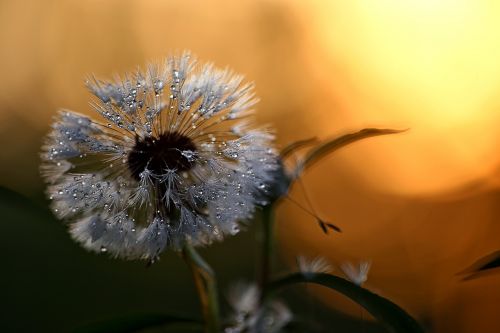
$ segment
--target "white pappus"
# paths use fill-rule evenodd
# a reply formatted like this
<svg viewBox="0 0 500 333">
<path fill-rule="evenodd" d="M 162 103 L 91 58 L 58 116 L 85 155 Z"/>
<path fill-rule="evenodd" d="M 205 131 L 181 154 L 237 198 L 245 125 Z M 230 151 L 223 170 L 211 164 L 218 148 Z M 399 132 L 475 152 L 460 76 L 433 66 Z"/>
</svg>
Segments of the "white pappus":
<svg viewBox="0 0 500 333">
<path fill-rule="evenodd" d="M 100 116 L 100 121 L 71 111 L 60 110 L 43 145 L 41 172 L 49 186 L 47 190 L 55 215 L 69 222 L 70 234 L 87 249 L 99 252 L 107 252 L 119 258 L 155 260 L 161 252 L 168 248 L 180 250 L 187 241 L 196 246 L 205 245 L 239 231 L 239 223 L 251 218 L 257 205 L 265 204 L 266 193 L 277 166 L 277 155 L 272 145 L 274 137 L 267 129 L 254 127 L 249 116 L 256 101 L 252 84 L 242 84 L 243 78 L 226 69 L 217 69 L 211 64 L 198 64 L 188 51 L 179 56 L 168 57 L 161 65 L 149 65 L 145 71 L 138 70 L 112 82 L 90 78 L 87 83 L 88 88 L 97 98 L 90 104 Z"/>
<path fill-rule="evenodd" d="M 371 261 L 361 261 L 356 266 L 350 262 L 343 263 L 340 267 L 343 272 L 350 281 L 360 286 L 361 286 L 367 281 L 369 272 L 371 267 Z"/>
<path fill-rule="evenodd" d="M 231 285 L 227 298 L 233 312 L 228 321 L 228 326 L 224 329 L 224 333 L 276 333 L 281 332 L 284 327 L 291 322 L 293 318 L 293 314 L 285 304 L 278 300 L 269 300 L 261 305 L 261 291 L 256 284 L 241 281 Z"/>
<path fill-rule="evenodd" d="M 322 257 L 309 258 L 303 255 L 296 257 L 296 260 L 298 268 L 301 273 L 306 276 L 311 276 L 317 273 L 330 273 L 333 269 L 332 265 L 328 261 L 326 258 Z"/>
</svg>

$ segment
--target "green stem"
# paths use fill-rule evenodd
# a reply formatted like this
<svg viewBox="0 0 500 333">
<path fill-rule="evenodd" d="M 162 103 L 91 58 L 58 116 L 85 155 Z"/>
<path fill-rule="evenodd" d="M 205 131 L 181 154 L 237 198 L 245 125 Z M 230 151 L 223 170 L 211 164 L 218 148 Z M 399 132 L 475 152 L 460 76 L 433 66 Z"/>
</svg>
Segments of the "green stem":
<svg viewBox="0 0 500 333">
<path fill-rule="evenodd" d="M 212 269 L 196 251 L 192 245 L 186 244 L 183 250 L 184 259 L 191 269 L 197 290 L 199 296 L 205 323 L 205 333 L 220 333 L 219 313 L 218 294 L 214 271 Z"/>
<path fill-rule="evenodd" d="M 272 204 L 264 207 L 262 213 L 263 232 L 261 266 L 262 264 L 261 271 L 260 280 L 261 290 L 266 290 L 266 287 L 269 282 L 272 271 L 272 261 L 274 249 L 273 243 L 274 237 L 274 208 Z"/>
</svg>

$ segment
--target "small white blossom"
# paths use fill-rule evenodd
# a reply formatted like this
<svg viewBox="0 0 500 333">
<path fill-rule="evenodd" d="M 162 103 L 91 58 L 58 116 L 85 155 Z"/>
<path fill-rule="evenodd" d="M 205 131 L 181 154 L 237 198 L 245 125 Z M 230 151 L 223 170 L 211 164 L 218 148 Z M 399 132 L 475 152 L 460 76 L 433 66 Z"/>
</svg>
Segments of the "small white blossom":
<svg viewBox="0 0 500 333">
<path fill-rule="evenodd" d="M 340 268 L 341 268 L 343 272 L 350 281 L 360 286 L 367 281 L 369 272 L 371 265 L 371 261 L 361 261 L 356 268 L 352 263 L 348 262 L 341 264 Z"/>
<path fill-rule="evenodd" d="M 273 300 L 263 304 L 260 303 L 261 292 L 255 284 L 251 283 L 240 282 L 231 286 L 228 295 L 228 301 L 233 311 L 232 315 L 229 319 L 229 324 L 224 331 L 226 333 L 279 333 L 292 319 L 293 315 L 286 305 L 279 301 Z"/>
<path fill-rule="evenodd" d="M 308 258 L 304 256 L 299 256 L 296 258 L 298 269 L 302 274 L 307 275 L 317 273 L 330 273 L 333 269 L 329 262 L 323 257 L 317 257 L 313 259 Z"/>
<path fill-rule="evenodd" d="M 239 222 L 250 219 L 257 205 L 263 203 L 269 183 L 277 166 L 277 155 L 272 146 L 274 136 L 264 129 L 255 129 L 249 116 L 256 101 L 252 84 L 243 84 L 243 78 L 229 71 L 215 68 L 212 64 L 198 65 L 189 53 L 185 52 L 181 57 L 169 57 L 162 65 L 148 65 L 147 70 L 125 75 L 117 81 L 103 81 L 92 78 L 87 83 L 90 90 L 97 98 L 91 105 L 102 119 L 96 120 L 77 113 L 64 110 L 56 117 L 42 150 L 41 172 L 49 186 L 47 190 L 55 215 L 69 222 L 71 235 L 86 248 L 98 252 L 107 252 L 116 257 L 153 260 L 165 249 L 180 249 L 187 241 L 196 246 L 208 244 L 239 231 Z"/>
</svg>

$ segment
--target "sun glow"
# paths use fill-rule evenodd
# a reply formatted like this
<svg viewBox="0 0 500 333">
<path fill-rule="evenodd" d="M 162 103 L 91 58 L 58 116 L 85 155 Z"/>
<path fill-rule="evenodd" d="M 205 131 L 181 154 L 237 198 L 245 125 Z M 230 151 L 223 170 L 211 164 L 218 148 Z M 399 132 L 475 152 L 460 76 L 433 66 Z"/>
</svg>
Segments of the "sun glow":
<svg viewBox="0 0 500 333">
<path fill-rule="evenodd" d="M 411 133 L 403 139 L 383 146 L 384 151 L 356 153 L 362 156 L 373 155 L 374 169 L 358 171 L 369 179 L 378 179 L 372 183 L 387 190 L 414 193 L 437 191 L 456 186 L 489 173 L 500 161 L 496 154 L 499 138 L 496 128 L 500 122 L 500 20 L 500 8 L 489 1 L 386 1 L 318 1 L 310 8 L 316 20 L 310 20 L 314 31 L 312 42 L 321 44 L 323 55 L 310 60 L 321 80 L 330 87 L 330 94 L 353 127 L 359 124 L 387 124 L 412 128 Z M 337 128 L 337 123 L 323 122 L 322 132 L 329 133 Z M 381 159 L 396 165 L 397 172 L 383 173 L 387 166 Z M 409 143 L 413 149 L 408 151 Z M 352 161 L 359 161 L 355 156 Z"/>
</svg>

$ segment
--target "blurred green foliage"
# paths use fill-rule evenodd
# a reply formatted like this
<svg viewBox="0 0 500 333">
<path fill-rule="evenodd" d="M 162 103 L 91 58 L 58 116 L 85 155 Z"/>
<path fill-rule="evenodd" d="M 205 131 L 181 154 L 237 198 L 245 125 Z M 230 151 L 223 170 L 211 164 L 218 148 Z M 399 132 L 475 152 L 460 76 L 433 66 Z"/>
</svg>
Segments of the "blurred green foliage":
<svg viewBox="0 0 500 333">
<path fill-rule="evenodd" d="M 2 273 L 0 277 L 4 308 L 1 312 L 2 332 L 71 332 L 82 327 L 92 327 L 93 323 L 119 318 L 129 318 L 142 314 L 169 314 L 199 318 L 199 306 L 189 270 L 176 253 L 165 253 L 159 262 L 149 267 L 143 262 L 115 260 L 108 257 L 87 252 L 71 240 L 63 223 L 55 219 L 47 208 L 47 203 L 42 200 L 31 200 L 13 191 L 0 187 L 0 213 L 3 225 L 0 242 L 2 257 Z M 240 279 L 249 280 L 254 278 L 258 251 L 256 237 L 259 233 L 256 225 L 250 225 L 247 231 L 205 249 L 202 253 L 217 273 L 222 295 L 230 283 Z M 362 322 L 356 319 L 328 309 L 318 304 L 301 287 L 299 292 L 292 292 L 285 296 L 295 316 L 295 322 L 289 327 L 292 332 L 329 332 L 333 326 L 336 332 L 351 332 L 362 329 L 365 333 L 386 331 L 374 322 Z M 146 332 L 165 332 L 162 328 L 155 329 Z M 278 269 L 285 270 L 282 264 Z"/>
</svg>

